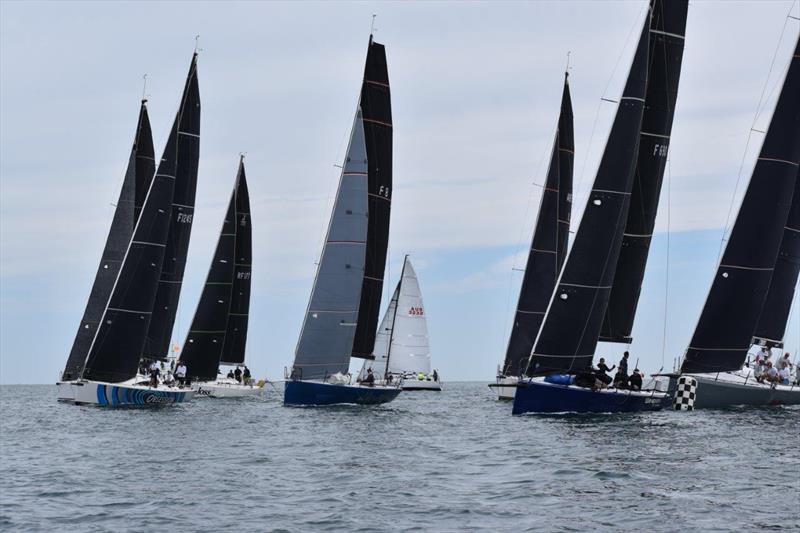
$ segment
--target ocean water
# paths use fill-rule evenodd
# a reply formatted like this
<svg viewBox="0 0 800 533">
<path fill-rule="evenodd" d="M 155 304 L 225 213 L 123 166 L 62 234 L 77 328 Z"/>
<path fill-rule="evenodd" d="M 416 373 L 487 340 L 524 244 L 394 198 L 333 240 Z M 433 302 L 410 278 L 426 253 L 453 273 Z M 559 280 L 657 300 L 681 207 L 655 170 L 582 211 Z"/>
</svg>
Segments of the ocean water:
<svg viewBox="0 0 800 533">
<path fill-rule="evenodd" d="M 263 400 L 200 400 L 168 408 L 113 410 L 57 404 L 55 386 L 2 386 L 0 392 L 0 531 L 300 531 L 629 530 L 650 531 L 798 529 L 800 525 L 800 408 L 790 407 L 594 416 L 510 416 L 510 404 L 498 402 L 485 383 L 449 383 L 443 393 L 404 393 L 393 403 L 379 407 L 283 408 L 279 391 L 268 388 Z"/>
</svg>

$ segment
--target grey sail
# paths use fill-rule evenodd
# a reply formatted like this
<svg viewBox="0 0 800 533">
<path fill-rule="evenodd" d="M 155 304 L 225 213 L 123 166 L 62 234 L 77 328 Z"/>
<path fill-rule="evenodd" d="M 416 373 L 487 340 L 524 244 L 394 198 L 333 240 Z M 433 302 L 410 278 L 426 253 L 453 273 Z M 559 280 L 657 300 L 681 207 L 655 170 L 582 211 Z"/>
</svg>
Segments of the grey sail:
<svg viewBox="0 0 800 533">
<path fill-rule="evenodd" d="M 61 378 L 66 381 L 79 379 L 99 323 L 112 290 L 129 243 L 133 235 L 133 231 L 155 170 L 154 149 L 145 99 L 141 104 L 137 129 L 123 183 L 100 262 L 86 307 Z"/>
<path fill-rule="evenodd" d="M 331 374 L 347 372 L 349 365 L 357 322 L 365 264 L 365 257 L 368 223 L 368 176 L 367 157 L 362 117 L 360 108 L 356 115 L 325 242 L 297 346 L 292 371 L 292 378 L 307 380 L 322 379 Z"/>
</svg>

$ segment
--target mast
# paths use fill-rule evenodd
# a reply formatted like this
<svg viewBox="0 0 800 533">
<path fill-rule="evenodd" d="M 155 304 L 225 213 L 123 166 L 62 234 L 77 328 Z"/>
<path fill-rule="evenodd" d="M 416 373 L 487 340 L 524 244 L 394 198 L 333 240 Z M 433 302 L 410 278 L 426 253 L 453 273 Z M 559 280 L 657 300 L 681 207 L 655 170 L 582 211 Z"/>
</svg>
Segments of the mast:
<svg viewBox="0 0 800 533">
<path fill-rule="evenodd" d="M 368 231 L 368 166 L 362 115 L 359 107 L 355 115 L 346 157 L 342 170 L 325 241 L 296 350 L 292 373 L 293 379 L 320 380 L 330 375 L 348 371 L 355 333 L 362 285 L 365 274 L 364 270 Z"/>
<path fill-rule="evenodd" d="M 368 228 L 365 257 L 365 270 L 360 295 L 359 311 L 351 355 L 358 358 L 372 359 L 381 301 L 389 235 L 392 182 L 392 121 L 389 79 L 384 45 L 374 42 L 370 35 L 360 100 L 368 166 Z"/>
<path fill-rule="evenodd" d="M 65 381 L 79 378 L 106 305 L 119 272 L 121 264 L 130 241 L 155 169 L 154 152 L 150 123 L 147 111 L 146 100 L 142 100 L 136 130 L 127 168 L 113 218 L 92 288 L 62 376 Z"/>
<path fill-rule="evenodd" d="M 408 259 L 407 253 L 404 258 L 404 262 L 401 270 L 401 274 L 396 291 L 397 295 L 397 301 L 392 318 L 392 326 L 390 330 L 387 349 L 386 362 L 386 368 L 385 373 L 388 373 L 391 354 L 392 344 L 394 336 L 394 332 L 396 323 L 397 313 L 399 306 L 399 299 L 402 289 L 403 277 Z"/>
<path fill-rule="evenodd" d="M 578 371 L 590 365 L 598 339 L 609 296 L 614 280 L 615 266 L 619 256 L 630 199 L 644 104 L 648 59 L 649 15 L 645 20 L 629 74 L 599 168 L 574 242 L 552 297 L 526 369 L 526 375 L 536 375 L 564 371 Z"/>
<path fill-rule="evenodd" d="M 244 364 L 248 328 L 251 287 L 252 257 L 252 222 L 248 188 L 242 155 L 240 162 L 236 188 L 235 241 L 234 272 L 229 312 L 228 313 L 225 340 L 220 359 L 220 363 L 233 364 Z"/>
<path fill-rule="evenodd" d="M 681 70 L 688 5 L 688 0 L 650 0 L 652 15 L 650 30 L 648 80 L 634 181 L 621 252 L 616 267 L 615 281 L 601 331 L 600 340 L 609 342 L 632 343 L 631 335 L 653 233 L 666 164 Z"/>
<path fill-rule="evenodd" d="M 237 218 L 236 214 L 237 192 L 242 167 L 241 161 L 213 257 L 202 293 L 200 298 L 180 357 L 181 361 L 187 363 L 187 377 L 206 381 L 215 379 L 226 338 L 229 311 L 232 303 L 232 288 L 235 277 Z"/>
<path fill-rule="evenodd" d="M 200 100 L 197 76 L 197 52 L 192 57 L 184 89 L 179 113 L 180 121 L 177 131 L 177 156 L 174 198 L 170 211 L 170 226 L 157 294 L 142 356 L 147 359 L 164 359 L 168 354 L 171 336 L 176 316 L 186 262 L 193 219 L 199 155 L 200 127 Z"/>
<path fill-rule="evenodd" d="M 777 259 L 767 295 L 752 342 L 772 347 L 782 348 L 785 333 L 800 271 L 800 172 L 796 176 L 792 202 L 786 226 L 785 226 Z"/>
<path fill-rule="evenodd" d="M 800 164 L 800 88 L 800 42 L 799 38 L 774 112 L 740 208 L 697 325 L 681 366 L 681 372 L 716 372 L 739 370 L 744 362 L 766 300 L 788 218 Z"/>
<path fill-rule="evenodd" d="M 555 135 L 547 177 L 541 200 L 518 300 L 514 321 L 510 335 L 503 367 L 503 375 L 521 375 L 525 363 L 530 354 L 567 253 L 571 213 L 572 179 L 574 152 L 572 107 L 567 73 L 565 73 L 558 127 Z"/>
</svg>

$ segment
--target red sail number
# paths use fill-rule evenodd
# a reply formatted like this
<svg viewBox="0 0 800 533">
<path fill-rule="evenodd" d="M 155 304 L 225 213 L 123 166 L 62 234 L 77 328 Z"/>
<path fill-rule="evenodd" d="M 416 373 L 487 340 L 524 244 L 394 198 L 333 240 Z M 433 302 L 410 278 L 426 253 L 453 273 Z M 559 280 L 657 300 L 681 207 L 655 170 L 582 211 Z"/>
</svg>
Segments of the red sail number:
<svg viewBox="0 0 800 533">
<path fill-rule="evenodd" d="M 411 307 L 409 311 L 409 315 L 414 316 L 422 316 L 424 315 L 424 311 L 422 307 Z"/>
</svg>

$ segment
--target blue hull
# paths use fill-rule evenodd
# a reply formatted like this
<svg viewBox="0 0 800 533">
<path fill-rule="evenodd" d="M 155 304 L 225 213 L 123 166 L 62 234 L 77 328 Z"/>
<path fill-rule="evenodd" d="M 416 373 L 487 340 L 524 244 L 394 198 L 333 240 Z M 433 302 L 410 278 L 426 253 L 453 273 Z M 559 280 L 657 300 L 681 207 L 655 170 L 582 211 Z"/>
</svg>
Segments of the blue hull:
<svg viewBox="0 0 800 533">
<path fill-rule="evenodd" d="M 401 391 L 400 388 L 368 387 L 344 385 L 303 381 L 287 381 L 285 385 L 284 398 L 284 405 L 324 405 L 347 404 L 381 404 L 390 402 L 396 398 Z"/>
<path fill-rule="evenodd" d="M 516 391 L 512 414 L 537 413 L 617 413 L 661 410 L 671 403 L 670 397 L 663 393 L 641 395 L 627 391 L 594 391 L 590 389 L 571 386 L 535 382 L 520 382 Z"/>
</svg>

